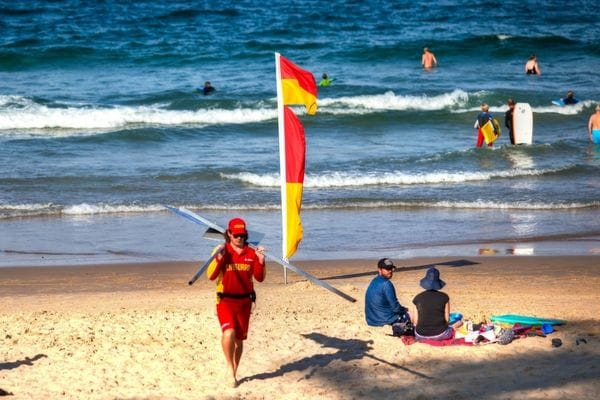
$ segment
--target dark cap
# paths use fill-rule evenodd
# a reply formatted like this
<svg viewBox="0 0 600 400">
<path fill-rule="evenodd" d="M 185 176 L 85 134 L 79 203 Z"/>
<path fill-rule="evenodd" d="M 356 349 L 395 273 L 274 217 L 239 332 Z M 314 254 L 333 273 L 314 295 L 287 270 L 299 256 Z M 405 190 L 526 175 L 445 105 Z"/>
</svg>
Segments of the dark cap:
<svg viewBox="0 0 600 400">
<path fill-rule="evenodd" d="M 393 263 L 392 261 L 387 258 L 383 258 L 378 261 L 378 268 L 382 268 L 388 270 L 394 270 L 397 268 Z"/>
</svg>

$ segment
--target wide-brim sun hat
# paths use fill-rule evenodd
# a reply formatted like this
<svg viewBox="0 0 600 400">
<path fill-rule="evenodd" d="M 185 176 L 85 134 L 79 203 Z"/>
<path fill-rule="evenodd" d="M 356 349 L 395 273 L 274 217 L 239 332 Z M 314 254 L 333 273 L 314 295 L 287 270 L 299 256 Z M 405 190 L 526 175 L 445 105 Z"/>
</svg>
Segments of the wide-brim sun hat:
<svg viewBox="0 0 600 400">
<path fill-rule="evenodd" d="M 445 286 L 445 282 L 439 278 L 439 271 L 433 267 L 428 269 L 424 278 L 420 282 L 421 287 L 427 290 L 440 290 Z"/>
</svg>

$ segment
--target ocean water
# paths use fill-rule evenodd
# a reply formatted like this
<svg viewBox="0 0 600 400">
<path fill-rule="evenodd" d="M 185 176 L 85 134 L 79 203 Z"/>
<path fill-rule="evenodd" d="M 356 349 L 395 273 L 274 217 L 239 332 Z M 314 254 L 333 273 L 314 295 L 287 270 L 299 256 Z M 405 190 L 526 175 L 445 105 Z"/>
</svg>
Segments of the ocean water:
<svg viewBox="0 0 600 400">
<path fill-rule="evenodd" d="M 336 79 L 330 87 L 318 89 L 318 114 L 309 117 L 300 107 L 295 109 L 306 129 L 307 157 L 303 212 L 305 237 L 294 259 L 406 257 L 421 255 L 518 254 L 600 254 L 600 146 L 588 142 L 587 121 L 600 97 L 600 24 L 595 16 L 595 1 L 486 1 L 474 6 L 460 1 L 366 2 L 326 1 L 153 2 L 147 1 L 56 1 L 0 2 L 0 265 L 24 265 L 205 259 L 213 243 L 200 238 L 204 230 L 164 210 L 164 204 L 186 207 L 223 225 L 232 216 L 246 217 L 251 228 L 266 233 L 265 246 L 280 255 L 279 170 L 274 53 L 278 52 L 314 74 L 318 81 L 323 72 Z M 531 104 L 534 115 L 534 143 L 529 146 L 510 146 L 506 129 L 493 149 L 476 149 L 473 124 L 483 101 L 503 125 L 507 97 Z M 421 70 L 420 58 L 425 45 L 435 53 L 440 66 L 430 71 Z M 542 76 L 525 76 L 523 65 L 531 53 L 537 53 Z M 572 107 L 556 107 L 550 101 L 564 96 L 571 89 L 580 102 Z M 208 79 L 217 90 L 205 97 L 197 89 Z"/>
</svg>

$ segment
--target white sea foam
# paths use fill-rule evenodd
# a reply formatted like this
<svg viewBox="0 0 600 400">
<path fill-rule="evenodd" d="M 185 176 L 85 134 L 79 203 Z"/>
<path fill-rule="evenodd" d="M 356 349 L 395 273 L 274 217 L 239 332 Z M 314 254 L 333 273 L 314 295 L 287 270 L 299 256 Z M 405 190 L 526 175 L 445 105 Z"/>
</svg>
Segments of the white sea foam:
<svg viewBox="0 0 600 400">
<path fill-rule="evenodd" d="M 600 201 L 563 203 L 493 202 L 481 199 L 472 201 L 404 201 L 384 200 L 332 203 L 309 203 L 305 201 L 302 206 L 303 210 L 335 210 L 393 208 L 468 209 L 478 209 L 487 210 L 491 209 L 508 210 L 569 210 L 590 208 L 594 209 L 600 207 Z M 81 203 L 77 205 L 62 206 L 51 204 L 34 204 L 0 205 L 0 219 L 5 219 L 19 217 L 61 216 L 76 217 L 86 217 L 116 214 L 145 214 L 161 212 L 168 212 L 163 205 L 114 205 Z M 232 203 L 221 203 L 219 204 L 189 204 L 181 206 L 188 209 L 210 211 L 229 211 L 233 210 L 246 211 L 280 211 L 280 203 L 266 203 L 255 204 L 249 203 L 238 204 Z"/>
<path fill-rule="evenodd" d="M 561 169 L 545 169 L 541 170 L 531 169 L 513 169 L 509 170 L 483 172 L 454 172 L 440 171 L 428 173 L 416 173 L 408 174 L 400 172 L 364 173 L 338 172 L 323 174 L 317 176 L 309 174 L 305 175 L 304 188 L 322 188 L 349 187 L 371 185 L 407 185 L 430 184 L 458 183 L 474 181 L 484 181 L 499 178 L 505 178 L 542 175 L 557 172 Z M 238 173 L 234 174 L 222 174 L 223 178 L 237 180 L 261 187 L 276 187 L 280 185 L 279 174 L 275 173 L 269 174 Z"/>
<path fill-rule="evenodd" d="M 11 95 L 0 95 L 0 136 L 61 136 L 90 135 L 118 130 L 151 126 L 184 126 L 188 125 L 200 127 L 212 125 L 257 123 L 276 119 L 277 115 L 275 102 L 259 102 L 253 107 L 242 107 L 231 109 L 207 108 L 195 110 L 170 110 L 159 104 L 147 106 L 106 106 L 83 104 L 57 104 L 50 106 L 38 103 L 26 97 Z M 447 110 L 453 113 L 474 113 L 480 111 L 478 106 L 468 106 L 470 97 L 479 98 L 483 92 L 468 93 L 458 89 L 435 96 L 419 95 L 398 95 L 390 91 L 382 94 L 319 99 L 319 114 L 361 115 L 385 111 L 419 110 L 426 111 Z M 595 105 L 596 101 L 586 100 L 575 105 L 563 107 L 553 105 L 533 107 L 533 113 L 555 113 L 574 116 Z M 490 107 L 491 113 L 503 113 L 507 108 L 503 105 Z M 306 111 L 301 107 L 293 107 L 297 114 L 303 115 Z"/>
<path fill-rule="evenodd" d="M 450 108 L 455 108 L 465 104 L 469 98 L 468 93 L 457 89 L 449 93 L 445 93 L 435 96 L 396 95 L 394 92 L 390 91 L 383 94 L 374 95 L 351 96 L 336 98 L 329 98 L 319 99 L 318 104 L 326 112 L 336 114 L 352 113 L 353 114 L 377 111 L 400 110 L 422 110 L 426 111 L 439 110 Z"/>
<path fill-rule="evenodd" d="M 120 205 L 94 204 L 82 203 L 82 204 L 66 206 L 62 209 L 62 214 L 67 215 L 84 215 L 103 214 L 126 213 L 140 213 L 160 211 L 165 210 L 164 206 L 158 205 Z"/>
<path fill-rule="evenodd" d="M 141 125 L 187 125 L 191 124 L 201 126 L 220 124 L 237 124 L 254 123 L 276 118 L 276 109 L 262 109 L 240 108 L 227 110 L 223 109 L 175 110 L 164 109 L 157 105 L 149 106 L 115 106 L 111 107 L 86 105 L 80 106 L 70 105 L 59 107 L 49 107 L 20 96 L 0 96 L 0 130 L 104 130 L 123 129 L 129 127 L 137 127 Z M 70 135 L 67 131 L 61 135 Z"/>
</svg>

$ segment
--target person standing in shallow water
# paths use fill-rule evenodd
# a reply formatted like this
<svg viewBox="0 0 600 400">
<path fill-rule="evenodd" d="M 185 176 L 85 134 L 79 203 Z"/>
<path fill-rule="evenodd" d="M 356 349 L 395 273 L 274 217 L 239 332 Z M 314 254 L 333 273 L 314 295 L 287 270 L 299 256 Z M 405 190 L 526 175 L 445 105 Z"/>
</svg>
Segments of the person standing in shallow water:
<svg viewBox="0 0 600 400">
<path fill-rule="evenodd" d="M 229 386 L 234 387 L 238 386 L 237 372 L 243 351 L 243 341 L 247 339 L 251 310 L 256 297 L 253 285 L 253 279 L 259 282 L 263 281 L 266 274 L 264 248 L 259 246 L 255 251 L 247 244 L 248 234 L 245 222 L 240 218 L 234 218 L 229 221 L 228 228 L 224 234 L 225 238 L 225 243 L 215 249 L 217 253 L 214 260 L 208 267 L 207 274 L 210 280 L 217 280 L 216 290 L 217 300 L 216 310 L 222 332 L 222 349 L 227 362 Z"/>
<path fill-rule="evenodd" d="M 507 101 L 508 109 L 505 113 L 505 126 L 508 128 L 510 140 L 511 144 L 515 145 L 513 126 L 513 117 L 515 105 L 515 101 L 511 98 L 510 97 Z"/>
<path fill-rule="evenodd" d="M 424 69 L 430 69 L 436 66 L 437 66 L 437 60 L 434 54 L 426 47 L 425 47 L 423 51 L 422 60 L 422 65 Z"/>
<path fill-rule="evenodd" d="M 595 107 L 596 112 L 590 116 L 588 124 L 588 132 L 590 140 L 594 143 L 600 144 L 600 103 Z"/>
<path fill-rule="evenodd" d="M 525 65 L 525 73 L 528 75 L 541 75 L 541 71 L 538 64 L 537 60 L 537 56 L 533 53 L 529 58 Z"/>
<path fill-rule="evenodd" d="M 477 142 L 476 144 L 478 148 L 482 147 L 485 140 L 481 128 L 489 121 L 493 121 L 493 116 L 489 112 L 489 105 L 486 103 L 481 103 L 481 112 L 478 116 L 475 122 L 474 127 L 477 131 Z M 488 147 L 492 147 L 494 142 L 488 143 Z"/>
</svg>

